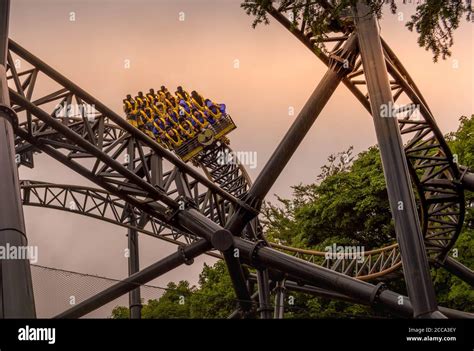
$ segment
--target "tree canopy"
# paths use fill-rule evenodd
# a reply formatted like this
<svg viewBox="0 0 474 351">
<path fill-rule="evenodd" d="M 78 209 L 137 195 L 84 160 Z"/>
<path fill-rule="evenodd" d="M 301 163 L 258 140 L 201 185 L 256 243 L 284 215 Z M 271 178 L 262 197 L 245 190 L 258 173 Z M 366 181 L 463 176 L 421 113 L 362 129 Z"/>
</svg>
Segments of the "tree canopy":
<svg viewBox="0 0 474 351">
<path fill-rule="evenodd" d="M 472 0 L 425 0 L 417 3 L 415 13 L 405 25 L 411 31 L 415 31 L 418 35 L 418 44 L 427 50 L 431 50 L 435 63 L 440 57 L 444 59 L 451 55 L 450 49 L 453 44 L 453 33 L 459 26 L 463 17 L 468 21 L 473 20 L 472 9 Z M 274 2 L 279 9 L 288 11 L 291 15 L 294 24 L 301 20 L 305 21 L 307 26 L 317 38 L 330 31 L 337 31 L 344 28 L 343 22 L 348 10 L 357 0 L 321 0 L 317 1 L 297 0 L 245 0 L 241 5 L 246 13 L 255 17 L 253 24 L 254 27 L 261 23 L 268 24 L 269 20 L 267 10 Z M 397 5 L 415 2 L 411 0 L 363 0 L 368 3 L 378 17 L 382 16 L 385 4 L 392 14 L 396 14 L 398 9 Z"/>
</svg>

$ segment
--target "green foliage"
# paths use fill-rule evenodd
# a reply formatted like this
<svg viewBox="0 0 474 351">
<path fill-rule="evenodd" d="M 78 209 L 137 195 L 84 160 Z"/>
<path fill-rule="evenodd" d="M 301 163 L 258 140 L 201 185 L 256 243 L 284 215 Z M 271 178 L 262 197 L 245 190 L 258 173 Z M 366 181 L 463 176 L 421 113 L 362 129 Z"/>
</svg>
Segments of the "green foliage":
<svg viewBox="0 0 474 351">
<path fill-rule="evenodd" d="M 439 304 L 448 307 L 465 311 L 474 312 L 474 291 L 471 286 L 443 269 L 433 270 L 432 271 L 432 275 Z M 474 256 L 473 252 L 474 238 L 474 229 L 465 228 L 462 232 L 457 241 L 450 254 L 452 256 L 466 266 L 471 268 L 474 267 Z"/>
<path fill-rule="evenodd" d="M 158 299 L 153 299 L 144 304 L 142 310 L 142 319 L 182 318 L 227 318 L 237 306 L 230 278 L 224 261 L 219 261 L 212 266 L 205 264 L 199 278 L 199 288 L 191 287 L 187 281 L 181 281 L 177 284 L 170 282 L 167 286 L 165 293 Z M 124 319 L 129 318 L 129 309 L 122 306 L 116 306 L 112 312 L 112 318 L 117 319 Z"/>
<path fill-rule="evenodd" d="M 148 303 L 143 306 L 142 315 L 144 319 L 183 318 L 190 318 L 190 305 L 187 303 L 195 289 L 194 287 L 190 287 L 188 281 L 180 281 L 177 285 L 173 282 L 168 283 L 166 292 L 157 300 L 149 300 Z"/>
<path fill-rule="evenodd" d="M 469 117 L 463 116 L 459 119 L 460 123 L 457 131 L 447 135 L 446 139 L 448 143 L 453 155 L 459 164 L 469 168 L 471 172 L 474 172 L 474 114 Z M 466 204 L 466 213 L 465 222 L 468 227 L 472 229 L 474 228 L 474 194 L 471 192 L 465 192 Z"/>
<path fill-rule="evenodd" d="M 474 311 L 474 291 L 471 286 L 445 271 L 440 269 L 432 272 L 433 279 L 437 293 L 439 303 L 449 307 L 466 311 Z M 459 164 L 468 167 L 472 172 L 474 169 L 474 114 L 470 118 L 463 115 L 460 119 L 460 124 L 457 131 L 447 135 L 446 139 L 453 154 L 456 157 Z M 450 254 L 454 258 L 470 268 L 474 268 L 474 194 L 471 192 L 465 192 L 466 204 L 466 213 L 463 230 L 460 235 Z"/>
<path fill-rule="evenodd" d="M 199 279 L 199 284 L 200 288 L 193 295 L 191 301 L 191 318 L 227 318 L 237 306 L 231 280 L 224 261 L 219 261 L 212 266 L 205 264 Z"/>
<path fill-rule="evenodd" d="M 474 115 L 471 115 L 471 117 L 462 116 L 459 120 L 460 124 L 457 131 L 452 133 L 448 134 L 446 140 L 447 140 L 453 155 L 457 155 L 459 165 L 460 164 L 474 169 Z"/>
<path fill-rule="evenodd" d="M 410 32 L 414 30 L 419 34 L 418 41 L 419 45 L 427 50 L 431 50 L 433 54 L 433 59 L 436 63 L 440 55 L 444 59 L 452 55 L 449 49 L 453 44 L 453 33 L 459 26 L 460 21 L 464 14 L 466 14 L 466 18 L 469 22 L 472 16 L 471 0 L 452 0 L 450 1 L 440 0 L 423 1 L 417 6 L 416 13 L 406 25 Z"/>
<path fill-rule="evenodd" d="M 130 312 L 128 308 L 123 306 L 116 306 L 112 311 L 111 318 L 116 319 L 129 319 L 130 317 Z"/>
<path fill-rule="evenodd" d="M 463 15 L 469 22 L 472 17 L 471 0 L 455 0 L 451 1 L 439 0 L 426 0 L 417 5 L 415 13 L 406 24 L 407 29 L 418 32 L 418 44 L 433 53 L 433 60 L 436 62 L 440 56 L 444 59 L 451 55 L 450 48 L 453 44 L 453 33 L 458 27 Z M 317 38 L 322 37 L 324 33 L 344 31 L 351 23 L 348 19 L 350 15 L 350 6 L 354 4 L 355 0 L 314 1 L 300 0 L 283 0 L 277 3 L 277 10 L 291 15 L 294 27 L 299 21 L 305 21 L 306 27 L 311 29 L 313 35 Z M 241 5 L 247 14 L 255 17 L 253 27 L 261 23 L 269 24 L 268 10 L 275 1 L 269 0 L 245 0 Z M 365 0 L 379 19 L 382 15 L 383 3 L 387 4 L 394 15 L 397 11 L 397 5 L 406 1 L 391 0 L 387 1 L 373 0 Z"/>
<path fill-rule="evenodd" d="M 342 153 L 328 158 L 329 163 L 322 168 L 322 173 L 317 177 L 322 180 L 319 184 L 301 185 L 293 187 L 293 200 L 278 198 L 279 206 L 266 203 L 263 211 L 264 223 L 268 237 L 285 244 L 298 247 L 310 247 L 321 248 L 336 242 L 341 245 L 363 245 L 367 249 L 379 246 L 390 241 L 395 237 L 389 209 L 388 198 L 378 148 L 372 147 L 368 151 L 360 153 L 351 166 L 346 160 L 352 160 L 352 148 Z"/>
</svg>

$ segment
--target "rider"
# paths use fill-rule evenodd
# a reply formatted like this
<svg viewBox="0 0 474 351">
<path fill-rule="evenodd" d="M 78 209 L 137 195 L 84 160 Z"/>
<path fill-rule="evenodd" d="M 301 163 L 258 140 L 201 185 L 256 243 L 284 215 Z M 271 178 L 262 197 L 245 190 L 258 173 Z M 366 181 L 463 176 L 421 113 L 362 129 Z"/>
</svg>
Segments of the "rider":
<svg viewBox="0 0 474 351">
<path fill-rule="evenodd" d="M 178 132 L 173 128 L 167 129 L 166 136 L 168 139 L 172 148 L 176 148 L 182 145 L 183 141 Z"/>
<path fill-rule="evenodd" d="M 195 131 L 192 125 L 188 120 L 184 120 L 179 124 L 179 128 L 181 132 L 182 136 L 184 134 L 186 137 L 186 139 L 190 139 L 194 137 L 196 132 Z"/>
<path fill-rule="evenodd" d="M 129 123 L 133 126 L 137 128 L 138 126 L 138 107 L 136 102 L 132 99 L 130 95 L 127 95 L 127 99 L 123 99 L 124 107 L 123 106 L 125 114 L 126 112 L 126 117 Z M 130 98 L 129 100 L 128 98 L 129 96 Z"/>
<path fill-rule="evenodd" d="M 175 95 L 177 95 L 180 100 L 190 101 L 189 100 L 190 98 L 188 93 L 181 87 L 183 86 L 178 86 L 177 88 L 177 92 L 176 90 Z"/>
<path fill-rule="evenodd" d="M 191 101 L 195 107 L 201 110 L 204 110 L 205 106 L 204 104 L 204 100 L 200 94 L 193 90 L 191 93 Z"/>
<path fill-rule="evenodd" d="M 207 108 L 206 110 L 208 118 L 211 117 L 215 119 L 217 121 L 222 116 L 222 112 L 221 111 L 215 104 L 211 103 Z"/>
<path fill-rule="evenodd" d="M 148 106 L 148 102 L 147 98 L 143 95 L 143 92 L 139 91 L 137 97 L 136 95 L 135 99 L 138 103 L 140 109 L 143 109 Z"/>
<path fill-rule="evenodd" d="M 206 99 L 205 102 L 205 104 L 208 109 L 212 107 L 213 106 L 218 109 L 221 113 L 225 115 L 226 113 L 226 105 L 224 104 L 219 104 L 214 102 L 209 99 Z"/>
<path fill-rule="evenodd" d="M 153 108 L 154 112 L 160 117 L 163 118 L 165 115 L 166 114 L 165 109 L 165 105 L 161 102 L 155 101 L 155 105 L 154 103 Z"/>
<path fill-rule="evenodd" d="M 160 144 L 164 146 L 168 149 L 171 149 L 169 141 L 166 135 L 165 136 L 166 132 L 164 131 L 163 131 L 159 133 L 157 139 L 156 139 Z"/>
<path fill-rule="evenodd" d="M 150 92 L 146 94 L 146 97 L 150 105 L 153 106 L 153 105 L 156 100 L 156 96 L 155 92 L 153 88 L 152 88 L 148 91 Z"/>
<path fill-rule="evenodd" d="M 196 109 L 193 109 L 192 116 L 192 117 L 197 124 L 201 129 L 206 127 L 208 124 L 208 123 L 202 112 Z"/>
<path fill-rule="evenodd" d="M 166 128 L 166 123 L 164 119 L 165 118 L 160 117 L 155 115 L 154 124 L 156 129 L 164 131 Z"/>
<path fill-rule="evenodd" d="M 175 97 L 168 93 L 165 98 L 166 104 L 174 110 L 178 110 L 179 106 L 176 101 Z"/>
<path fill-rule="evenodd" d="M 217 120 L 215 116 L 214 117 L 212 113 L 210 114 L 206 114 L 207 118 L 207 120 L 211 126 L 215 124 L 216 124 Z"/>
<path fill-rule="evenodd" d="M 167 112 L 168 116 L 172 122 L 173 121 L 175 124 L 179 123 L 179 118 L 178 114 L 174 111 L 173 110 L 172 108 L 168 107 Z"/>
</svg>

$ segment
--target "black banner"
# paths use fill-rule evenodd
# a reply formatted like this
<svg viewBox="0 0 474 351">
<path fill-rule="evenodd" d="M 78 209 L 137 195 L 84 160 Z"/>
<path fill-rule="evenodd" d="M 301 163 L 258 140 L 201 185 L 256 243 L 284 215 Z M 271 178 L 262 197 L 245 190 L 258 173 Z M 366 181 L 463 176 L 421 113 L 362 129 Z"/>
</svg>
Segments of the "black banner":
<svg viewBox="0 0 474 351">
<path fill-rule="evenodd" d="M 180 350 L 186 347 L 195 347 L 202 348 L 223 343 L 226 348 L 243 347 L 254 351 L 256 344 L 261 344 L 268 350 L 273 343 L 280 349 L 284 347 L 296 349 L 306 345 L 315 351 L 325 349 L 343 350 L 470 350 L 474 350 L 474 322 L 469 320 L 285 320 L 118 320 L 80 319 L 82 320 L 0 320 L 0 351 L 23 350 L 66 350 L 83 348 L 93 350 L 101 348 L 123 350 L 127 348 L 137 351 L 141 348 L 154 349 L 175 349 Z"/>
</svg>

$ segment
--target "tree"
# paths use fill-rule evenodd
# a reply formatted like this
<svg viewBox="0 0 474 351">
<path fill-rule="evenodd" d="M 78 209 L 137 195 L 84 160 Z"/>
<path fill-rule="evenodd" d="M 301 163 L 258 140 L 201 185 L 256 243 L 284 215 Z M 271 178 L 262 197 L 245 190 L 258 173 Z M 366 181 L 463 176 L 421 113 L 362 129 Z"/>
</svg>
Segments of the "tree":
<svg viewBox="0 0 474 351">
<path fill-rule="evenodd" d="M 233 289 L 231 280 L 224 261 L 219 261 L 212 266 L 205 264 L 202 272 L 199 278 L 199 289 L 192 295 L 191 302 L 191 318 L 226 318 L 238 307 Z"/>
<path fill-rule="evenodd" d="M 418 44 L 427 50 L 431 50 L 433 54 L 433 60 L 436 62 L 440 56 L 444 59 L 451 55 L 450 49 L 453 44 L 453 33 L 459 26 L 461 20 L 464 16 L 468 22 L 472 19 L 472 7 L 471 0 L 426 0 L 419 3 L 416 8 L 416 12 L 406 24 L 407 29 L 418 32 Z M 349 7 L 354 4 L 357 0 L 321 0 L 317 1 L 297 0 L 281 0 L 278 7 L 282 11 L 289 11 L 292 15 L 294 25 L 301 20 L 305 20 L 307 27 L 311 29 L 313 37 L 319 38 L 325 33 L 332 31 L 342 31 L 347 25 L 347 16 Z M 274 2 L 273 0 L 245 0 L 240 6 L 245 9 L 247 14 L 255 17 L 253 27 L 261 23 L 268 24 L 269 20 L 267 10 Z M 397 4 L 406 2 L 406 0 L 390 0 L 386 1 L 376 0 L 365 0 L 380 19 L 382 15 L 383 5 L 387 4 L 394 15 L 397 11 Z"/>
<path fill-rule="evenodd" d="M 147 319 L 160 319 L 189 318 L 191 317 L 190 306 L 189 302 L 192 295 L 195 291 L 195 287 L 190 287 L 189 281 L 181 281 L 177 284 L 173 282 L 168 283 L 165 293 L 158 299 L 154 299 L 148 300 L 148 303 L 144 304 L 142 310 L 142 318 Z M 129 309 L 122 306 L 117 306 L 112 311 L 112 318 L 119 319 L 129 318 Z"/>
<path fill-rule="evenodd" d="M 439 303 L 456 309 L 472 311 L 474 308 L 474 291 L 471 286 L 456 277 L 441 269 L 432 271 L 432 275 L 436 290 Z M 446 139 L 455 159 L 459 164 L 467 167 L 474 172 L 474 114 L 471 117 L 461 116 L 458 130 L 447 135 Z M 473 250 L 474 242 L 474 194 L 471 192 L 465 192 L 466 204 L 466 214 L 463 229 L 450 255 L 472 269 L 474 266 L 474 254 Z"/>
<path fill-rule="evenodd" d="M 147 304 L 143 306 L 142 313 L 143 318 L 148 319 L 179 318 L 190 318 L 190 306 L 189 301 L 192 295 L 196 291 L 195 287 L 190 287 L 189 281 L 180 281 L 177 285 L 173 282 L 168 283 L 166 291 L 158 300 L 149 300 Z"/>
<path fill-rule="evenodd" d="M 350 166 L 343 160 L 352 160 L 352 149 L 328 158 L 329 163 L 322 167 L 322 173 L 317 177 L 321 182 L 308 185 L 300 185 L 293 187 L 293 199 L 277 199 L 283 206 L 266 203 L 263 211 L 264 223 L 268 237 L 275 239 L 290 246 L 320 248 L 325 247 L 328 243 L 337 242 L 342 245 L 363 245 L 367 249 L 381 246 L 394 238 L 394 230 L 389 209 L 388 199 L 379 151 L 376 147 L 372 147 L 368 151 L 362 152 Z M 336 159 L 340 160 L 338 164 L 334 165 Z"/>
</svg>

